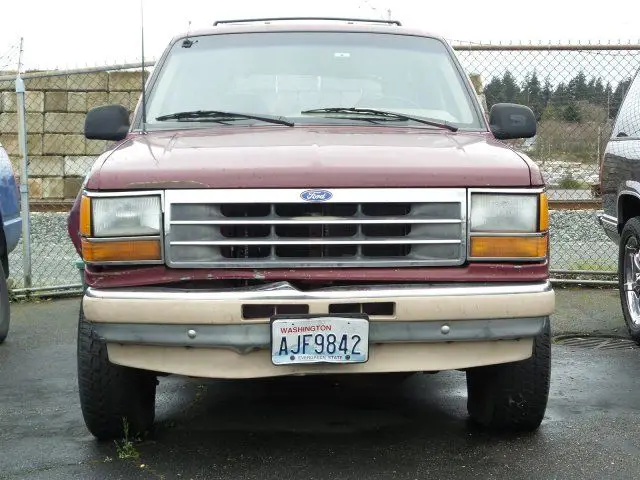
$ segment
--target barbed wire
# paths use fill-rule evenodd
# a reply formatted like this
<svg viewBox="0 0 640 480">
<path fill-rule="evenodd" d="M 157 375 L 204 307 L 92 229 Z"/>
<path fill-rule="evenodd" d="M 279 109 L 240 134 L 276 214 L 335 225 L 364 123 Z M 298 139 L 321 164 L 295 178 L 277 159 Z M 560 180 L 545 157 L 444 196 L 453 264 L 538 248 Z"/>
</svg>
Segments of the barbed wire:
<svg viewBox="0 0 640 480">
<path fill-rule="evenodd" d="M 19 42 L 9 46 L 5 51 L 0 52 L 0 71 L 9 69 L 13 70 L 17 68 L 20 44 Z"/>
</svg>

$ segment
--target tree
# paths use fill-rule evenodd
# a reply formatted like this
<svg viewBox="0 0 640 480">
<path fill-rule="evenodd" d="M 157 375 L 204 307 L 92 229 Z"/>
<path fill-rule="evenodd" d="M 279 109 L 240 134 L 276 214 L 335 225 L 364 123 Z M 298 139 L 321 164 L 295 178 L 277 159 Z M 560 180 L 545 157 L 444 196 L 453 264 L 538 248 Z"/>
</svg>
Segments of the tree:
<svg viewBox="0 0 640 480">
<path fill-rule="evenodd" d="M 485 86 L 484 92 L 488 108 L 490 109 L 493 105 L 502 101 L 502 83 L 500 77 L 493 77 L 489 83 Z"/>
<path fill-rule="evenodd" d="M 585 75 L 581 70 L 569 83 L 567 89 L 571 99 L 576 101 L 583 100 L 589 100 L 589 95 L 588 88 Z"/>
<path fill-rule="evenodd" d="M 562 114 L 563 120 L 567 122 L 571 122 L 580 123 L 582 119 L 581 111 L 578 105 L 574 100 L 565 106 Z"/>
<path fill-rule="evenodd" d="M 527 104 L 533 111 L 537 119 L 540 120 L 545 104 L 543 98 L 542 89 L 535 69 L 531 76 L 528 76 L 524 81 L 522 93 L 523 103 Z"/>
<path fill-rule="evenodd" d="M 592 86 L 591 102 L 602 106 L 606 106 L 605 90 L 601 79 L 594 79 L 593 88 Z"/>
<path fill-rule="evenodd" d="M 562 105 L 566 105 L 569 100 L 569 96 L 567 86 L 562 82 L 557 86 L 553 96 L 553 100 L 555 104 Z"/>
<path fill-rule="evenodd" d="M 551 100 L 553 93 L 553 91 L 551 83 L 548 76 L 547 75 L 542 93 L 542 97 L 544 106 L 546 108 L 549 104 Z"/>
<path fill-rule="evenodd" d="M 610 106 L 612 95 L 613 95 L 612 88 L 610 82 L 607 82 L 607 85 L 604 91 L 603 100 L 603 105 L 605 105 L 607 109 L 608 114 L 608 118 L 612 118 L 611 105 Z"/>
<path fill-rule="evenodd" d="M 504 74 L 502 80 L 502 95 L 503 101 L 508 102 L 515 102 L 521 92 L 519 87 L 515 79 L 508 69 Z"/>
<path fill-rule="evenodd" d="M 611 118 L 617 116 L 618 111 L 630 86 L 632 79 L 628 77 L 628 79 L 621 81 L 617 86 L 615 90 L 612 95 L 611 102 L 610 101 Z"/>
</svg>

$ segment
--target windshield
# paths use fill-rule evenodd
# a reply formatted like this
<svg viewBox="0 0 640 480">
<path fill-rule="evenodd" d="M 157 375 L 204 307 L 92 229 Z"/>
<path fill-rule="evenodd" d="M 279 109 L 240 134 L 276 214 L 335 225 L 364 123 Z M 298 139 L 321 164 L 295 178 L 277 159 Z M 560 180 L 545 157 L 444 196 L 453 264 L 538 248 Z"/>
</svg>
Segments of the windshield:
<svg viewBox="0 0 640 480">
<path fill-rule="evenodd" d="M 303 113 L 308 110 L 339 107 L 380 109 L 448 123 L 462 129 L 479 129 L 483 127 L 479 119 L 469 91 L 463 84 L 461 75 L 444 44 L 435 38 L 386 34 L 332 32 L 274 32 L 200 36 L 191 38 L 190 46 L 186 48 L 181 40 L 172 47 L 147 98 L 147 119 L 149 128 L 175 126 L 173 121 L 158 121 L 157 117 L 197 110 L 212 110 L 284 117 L 296 123 L 358 123 L 358 115 L 330 112 L 310 116 Z M 386 118 L 392 124 L 404 122 L 419 125 L 408 119 Z M 256 120 L 238 118 L 233 123 L 255 124 Z"/>
</svg>

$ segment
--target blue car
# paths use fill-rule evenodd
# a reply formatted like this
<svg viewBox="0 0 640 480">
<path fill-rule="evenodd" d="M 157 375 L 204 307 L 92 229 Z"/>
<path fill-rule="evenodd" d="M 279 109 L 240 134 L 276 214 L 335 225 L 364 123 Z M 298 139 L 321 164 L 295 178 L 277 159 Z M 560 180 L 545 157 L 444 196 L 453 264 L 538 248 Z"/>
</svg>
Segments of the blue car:
<svg viewBox="0 0 640 480">
<path fill-rule="evenodd" d="M 9 330 L 10 316 L 10 311 L 7 282 L 9 271 L 8 254 L 15 249 L 21 237 L 22 221 L 20 214 L 21 209 L 20 196 L 12 166 L 6 151 L 0 143 L 0 223 L 1 227 L 0 232 L 0 344 L 6 339 Z"/>
</svg>

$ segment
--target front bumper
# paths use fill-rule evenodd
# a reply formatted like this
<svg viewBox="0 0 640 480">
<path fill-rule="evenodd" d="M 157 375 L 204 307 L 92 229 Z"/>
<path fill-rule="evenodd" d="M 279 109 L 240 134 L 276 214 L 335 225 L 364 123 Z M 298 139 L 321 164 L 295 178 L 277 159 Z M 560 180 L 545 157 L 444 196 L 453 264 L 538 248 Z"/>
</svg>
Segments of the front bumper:
<svg viewBox="0 0 640 480">
<path fill-rule="evenodd" d="M 122 365 L 169 373 L 216 378 L 243 378 L 299 374 L 410 371 L 425 371 L 462 368 L 521 360 L 530 357 L 534 337 L 543 331 L 555 307 L 555 296 L 550 283 L 495 285 L 401 285 L 338 287 L 302 292 L 285 281 L 260 287 L 220 290 L 185 290 L 160 288 L 99 290 L 88 288 L 83 301 L 84 317 L 92 323 L 96 334 L 107 343 L 110 361 Z M 392 315 L 370 316 L 370 349 L 368 362 L 364 364 L 274 366 L 270 358 L 270 327 L 268 318 L 249 320 L 243 319 L 243 308 L 248 305 L 306 305 L 310 314 L 328 314 L 333 306 L 343 304 L 366 304 L 379 302 L 395 304 Z"/>
</svg>

